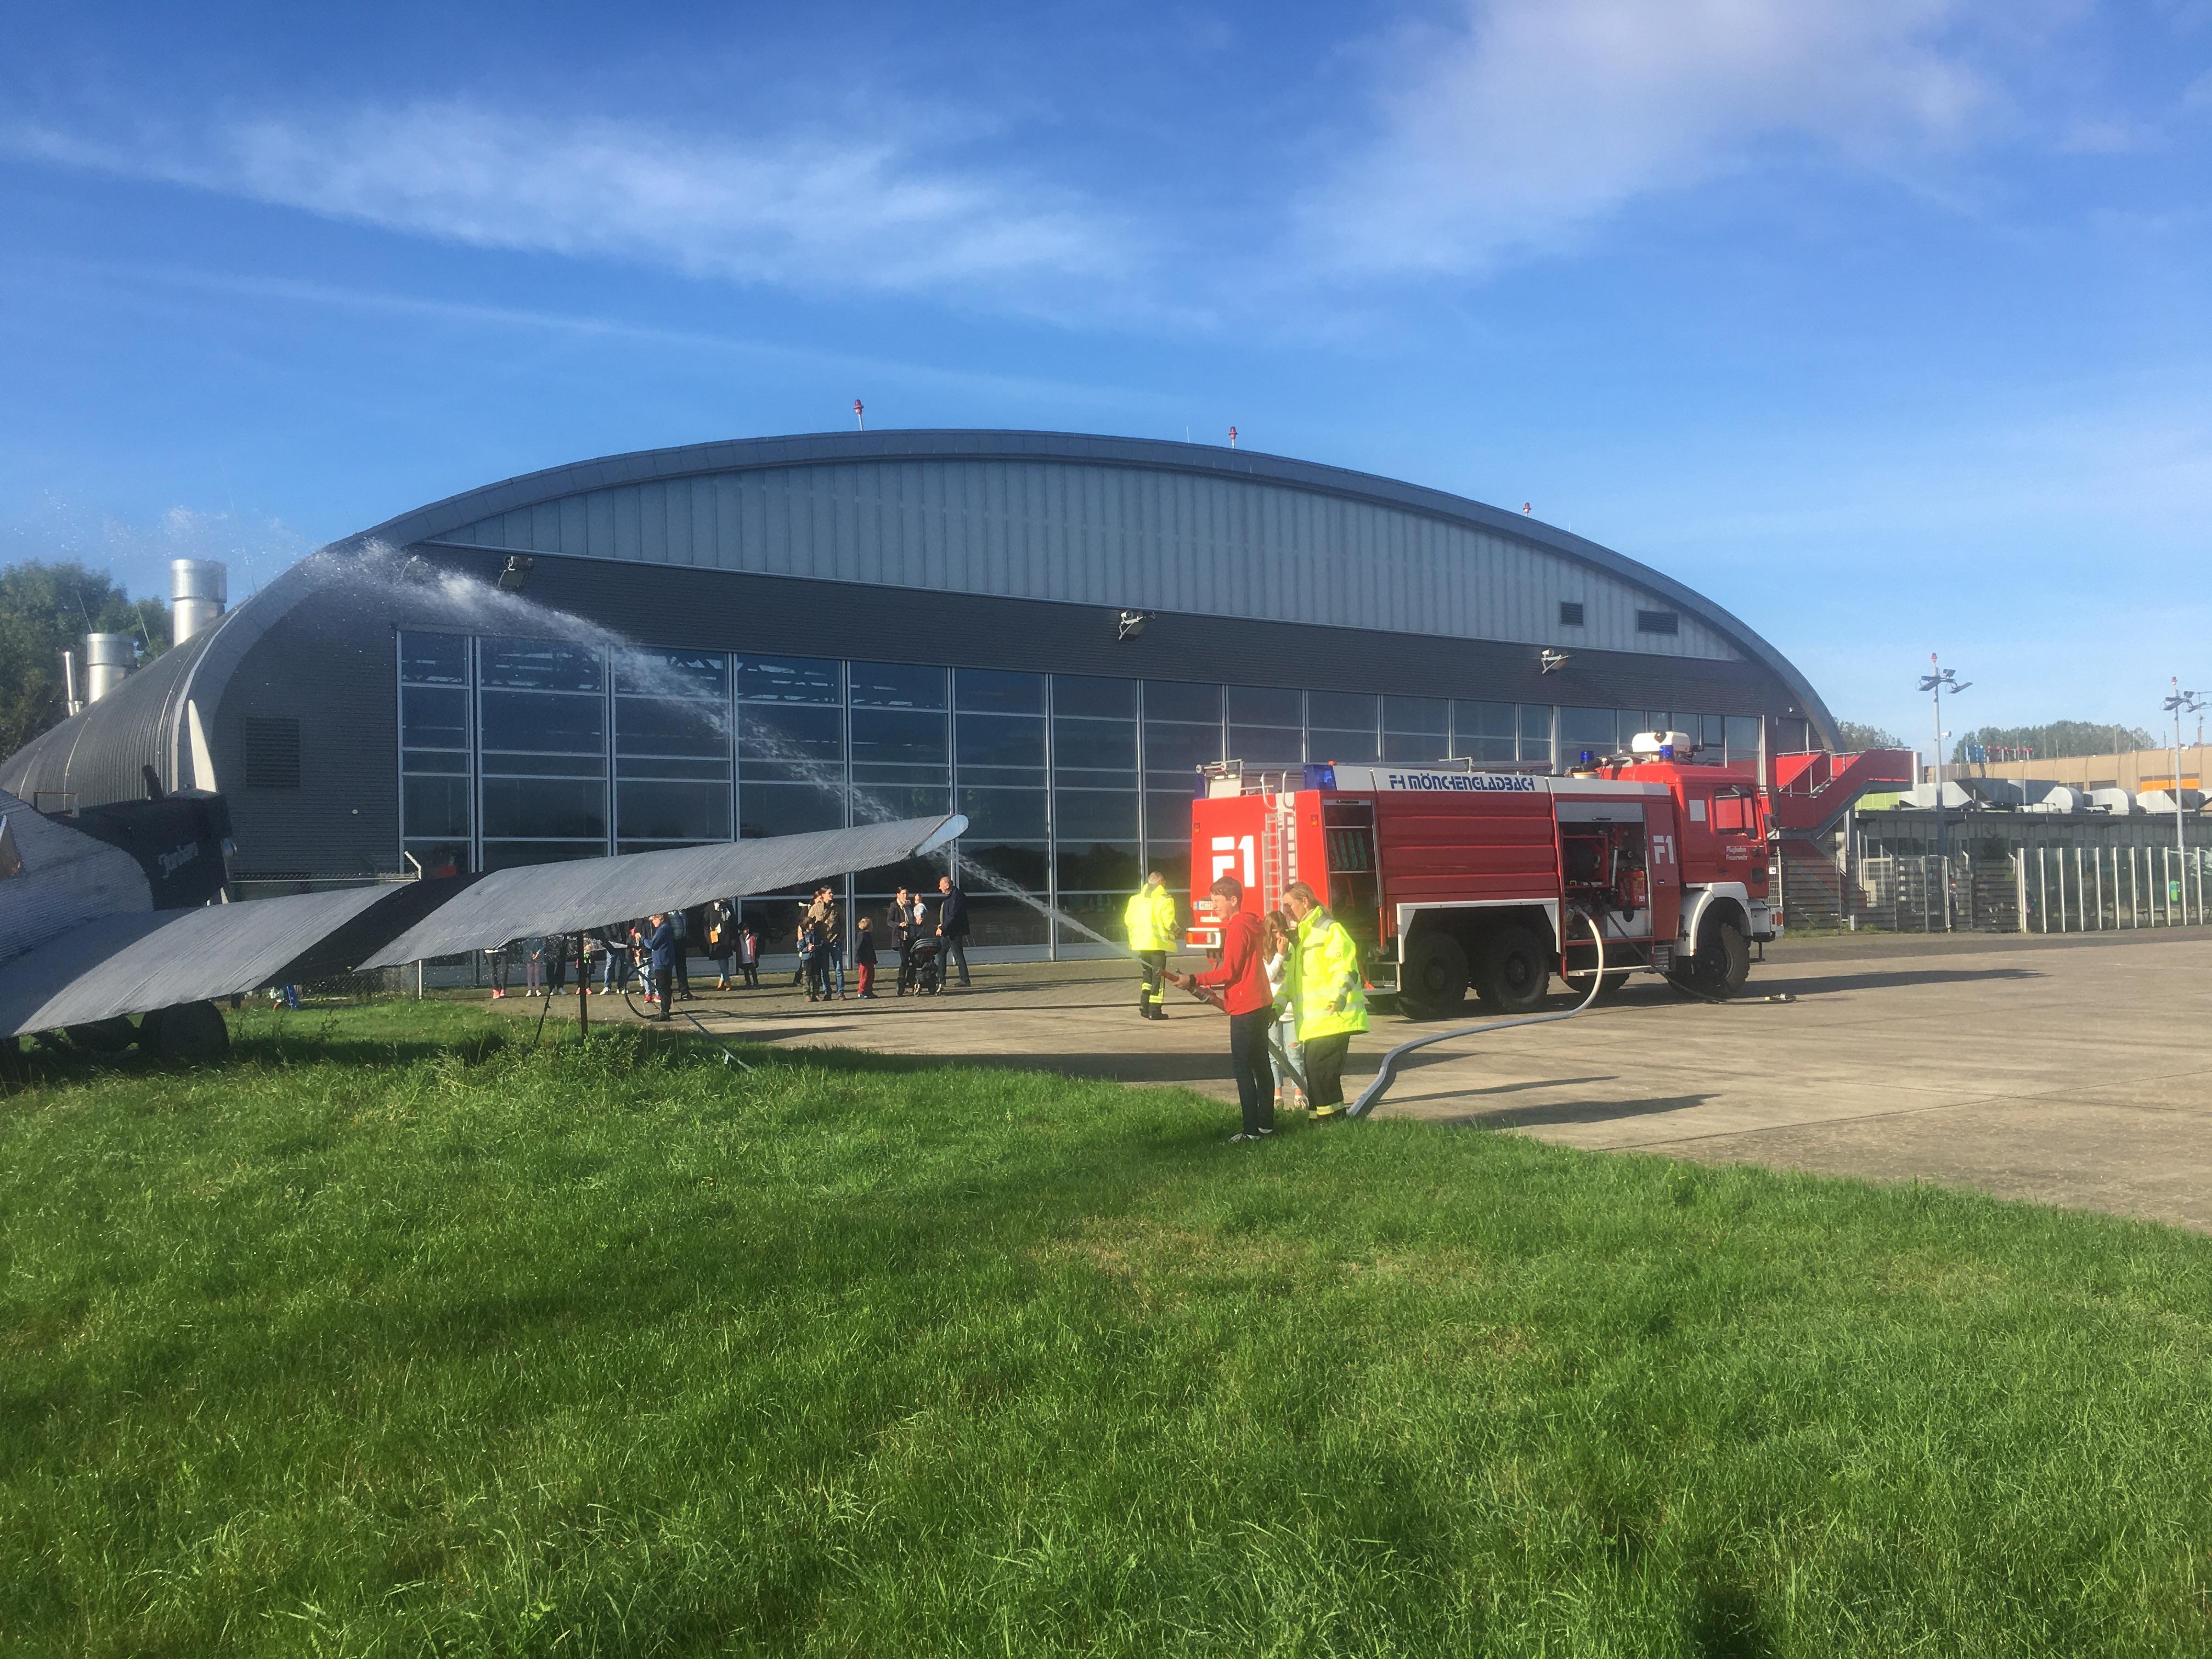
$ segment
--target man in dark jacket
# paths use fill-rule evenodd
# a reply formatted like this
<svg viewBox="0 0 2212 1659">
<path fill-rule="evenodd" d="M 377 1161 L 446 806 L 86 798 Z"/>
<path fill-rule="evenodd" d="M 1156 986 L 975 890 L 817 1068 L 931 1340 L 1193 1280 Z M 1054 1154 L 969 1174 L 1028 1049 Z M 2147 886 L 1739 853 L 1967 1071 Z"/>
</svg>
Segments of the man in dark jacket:
<svg viewBox="0 0 2212 1659">
<path fill-rule="evenodd" d="M 937 933 L 942 942 L 946 972 L 955 962 L 958 965 L 960 987 L 966 988 L 972 985 L 966 953 L 966 943 L 970 929 L 968 898 L 949 876 L 940 878 L 939 887 L 942 896 Z"/>
<path fill-rule="evenodd" d="M 678 947 L 675 933 L 665 914 L 657 913 L 649 919 L 649 930 L 641 939 L 641 949 L 647 954 L 651 986 L 657 995 L 660 1011 L 657 1018 L 663 1022 L 671 1018 L 672 965 Z"/>
</svg>

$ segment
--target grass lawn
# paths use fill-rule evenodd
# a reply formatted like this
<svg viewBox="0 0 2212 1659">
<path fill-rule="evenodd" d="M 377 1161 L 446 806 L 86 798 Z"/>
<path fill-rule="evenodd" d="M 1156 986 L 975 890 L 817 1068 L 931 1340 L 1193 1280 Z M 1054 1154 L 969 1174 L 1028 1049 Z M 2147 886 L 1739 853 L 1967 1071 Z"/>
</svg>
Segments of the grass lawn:
<svg viewBox="0 0 2212 1659">
<path fill-rule="evenodd" d="M 236 1062 L 198 1074 L 69 1062 L 0 1100 L 0 1654 L 821 1654 L 2201 1655 L 2212 1650 L 2212 1240 L 1946 1192 L 1575 1153 L 1504 1134 L 1395 1122 L 1292 1128 L 1261 1148 L 1225 1147 L 1233 1110 L 1185 1092 L 852 1057 L 763 1053 L 741 1074 L 696 1040 L 628 1030 L 555 1038 L 463 1006 L 398 1004 L 325 1014 L 238 1016 Z"/>
</svg>

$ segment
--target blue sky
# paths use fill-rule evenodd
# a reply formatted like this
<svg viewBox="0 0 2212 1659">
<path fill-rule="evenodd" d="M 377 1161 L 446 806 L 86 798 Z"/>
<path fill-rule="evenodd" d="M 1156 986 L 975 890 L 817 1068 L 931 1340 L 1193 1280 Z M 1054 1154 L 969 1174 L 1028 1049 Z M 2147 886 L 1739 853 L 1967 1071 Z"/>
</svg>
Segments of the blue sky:
<svg viewBox="0 0 2212 1659">
<path fill-rule="evenodd" d="M 1838 714 L 1924 737 L 1914 679 L 1933 648 L 1972 680 L 1958 725 L 2081 717 L 2153 724 L 2168 674 L 2212 683 L 2212 1 L 1945 0 L 1465 0 L 1412 7 L 9 7 L 0 121 L 0 554 L 84 556 L 152 591 L 177 551 L 229 557 L 237 592 L 313 545 L 459 489 L 570 459 L 701 439 L 842 428 L 860 396 L 874 426 L 1028 426 L 1224 441 L 1393 475 L 1536 513 L 1664 569 L 1724 603 L 1800 662 Z"/>
</svg>

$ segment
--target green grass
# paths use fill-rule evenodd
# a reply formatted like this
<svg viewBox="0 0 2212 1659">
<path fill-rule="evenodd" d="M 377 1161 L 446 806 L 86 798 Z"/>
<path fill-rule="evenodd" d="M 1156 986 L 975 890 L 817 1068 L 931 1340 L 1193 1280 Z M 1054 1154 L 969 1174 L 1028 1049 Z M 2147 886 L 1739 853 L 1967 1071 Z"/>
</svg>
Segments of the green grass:
<svg viewBox="0 0 2212 1659">
<path fill-rule="evenodd" d="M 2205 1653 L 2212 1644 L 2212 1240 L 1952 1193 L 1577 1154 L 1509 1136 L 1397 1122 L 1293 1129 L 1263 1148 L 1224 1147 L 1230 1109 L 1184 1092 L 839 1056 L 776 1054 L 740 1074 L 698 1042 L 626 1030 L 526 1048 L 527 1031 L 465 1006 L 396 1005 L 326 1016 L 243 1016 L 237 1062 L 218 1073 L 62 1067 L 0 1107 L 0 1654 L 483 1653 L 1869 1655 Z"/>
</svg>

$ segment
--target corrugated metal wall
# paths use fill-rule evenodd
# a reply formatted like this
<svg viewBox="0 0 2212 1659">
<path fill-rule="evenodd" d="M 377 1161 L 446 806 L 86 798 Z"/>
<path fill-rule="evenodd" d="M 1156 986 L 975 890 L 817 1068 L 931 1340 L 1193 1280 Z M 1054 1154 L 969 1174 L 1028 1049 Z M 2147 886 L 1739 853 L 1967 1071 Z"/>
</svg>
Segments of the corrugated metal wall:
<svg viewBox="0 0 2212 1659">
<path fill-rule="evenodd" d="M 1417 513 L 1267 482 L 1056 460 L 927 459 L 852 461 L 762 468 L 592 489 L 489 518 L 439 537 L 447 544 L 979 594 L 1726 661 L 1741 654 L 1705 622 L 1674 604 L 1529 542 Z M 1672 635 L 1638 631 L 1638 610 L 1676 611 L 1679 631 Z M 1560 625 L 1560 601 L 1583 605 L 1583 626 Z"/>
</svg>

